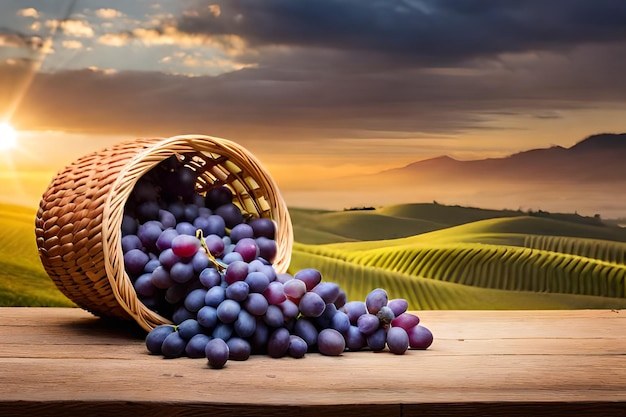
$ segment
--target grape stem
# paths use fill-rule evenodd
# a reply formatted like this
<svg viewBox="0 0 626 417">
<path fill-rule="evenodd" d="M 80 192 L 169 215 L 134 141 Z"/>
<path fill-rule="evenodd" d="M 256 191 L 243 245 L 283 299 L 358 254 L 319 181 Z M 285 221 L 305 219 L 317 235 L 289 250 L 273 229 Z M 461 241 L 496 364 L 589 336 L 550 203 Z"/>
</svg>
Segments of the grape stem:
<svg viewBox="0 0 626 417">
<path fill-rule="evenodd" d="M 215 267 L 219 272 L 225 271 L 227 267 L 224 263 L 217 260 L 213 255 L 207 246 L 203 235 L 203 231 L 200 229 L 196 229 L 196 236 L 200 241 L 201 245 L 205 251 L 209 260 Z"/>
</svg>

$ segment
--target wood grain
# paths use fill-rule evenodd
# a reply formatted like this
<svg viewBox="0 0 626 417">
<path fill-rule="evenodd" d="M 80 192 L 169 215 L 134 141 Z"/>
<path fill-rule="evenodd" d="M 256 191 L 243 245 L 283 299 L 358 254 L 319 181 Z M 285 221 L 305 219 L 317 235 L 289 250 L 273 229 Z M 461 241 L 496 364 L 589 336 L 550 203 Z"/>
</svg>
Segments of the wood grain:
<svg viewBox="0 0 626 417">
<path fill-rule="evenodd" d="M 241 416 L 264 415 L 287 416 L 478 416 L 626 416 L 626 310 L 528 311 L 426 311 L 416 312 L 436 337 L 429 350 L 412 350 L 403 355 L 394 355 L 388 352 L 347 352 L 336 358 L 311 353 L 300 359 L 255 356 L 244 362 L 231 361 L 221 370 L 209 369 L 205 360 L 184 358 L 169 360 L 148 354 L 143 343 L 144 331 L 135 326 L 99 319 L 80 309 L 48 308 L 0 308 L 0 416 L 75 415 L 188 415 Z"/>
</svg>

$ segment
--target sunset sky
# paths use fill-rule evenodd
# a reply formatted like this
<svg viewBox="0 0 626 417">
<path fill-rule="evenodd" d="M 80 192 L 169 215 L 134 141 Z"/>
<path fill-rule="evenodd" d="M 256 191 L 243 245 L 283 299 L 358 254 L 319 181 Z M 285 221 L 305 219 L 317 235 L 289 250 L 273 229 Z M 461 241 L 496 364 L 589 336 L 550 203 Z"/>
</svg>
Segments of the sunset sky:
<svg viewBox="0 0 626 417">
<path fill-rule="evenodd" d="M 86 152 L 136 137 L 199 133 L 236 140 L 257 156 L 285 190 L 296 190 L 299 185 L 360 172 L 370 173 L 440 155 L 468 159 L 501 156 L 524 150 L 560 145 L 567 147 L 596 132 L 626 132 L 626 2 L 622 0 L 228 0 L 220 1 L 184 0 L 1 0 L 0 5 L 0 121 L 8 121 L 19 133 L 17 148 L 2 151 L 0 174 L 9 180 L 0 193 L 0 201 L 15 199 L 28 203 L 41 193 L 42 182 L 32 172 L 51 174 Z"/>
</svg>

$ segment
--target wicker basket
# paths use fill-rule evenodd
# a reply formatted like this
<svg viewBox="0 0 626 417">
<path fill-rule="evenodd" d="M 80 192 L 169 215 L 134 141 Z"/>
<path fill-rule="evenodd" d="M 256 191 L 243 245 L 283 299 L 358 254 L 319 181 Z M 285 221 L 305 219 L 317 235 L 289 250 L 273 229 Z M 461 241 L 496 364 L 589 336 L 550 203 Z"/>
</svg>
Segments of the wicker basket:
<svg viewBox="0 0 626 417">
<path fill-rule="evenodd" d="M 201 193 L 214 185 L 226 185 L 233 191 L 235 203 L 245 212 L 254 216 L 272 218 L 277 224 L 276 239 L 278 250 L 274 266 L 278 272 L 285 272 L 289 265 L 293 240 L 292 225 L 286 205 L 275 183 L 254 156 L 241 146 L 228 140 L 202 135 L 186 135 L 167 138 L 139 139 L 114 146 L 82 157 L 58 173 L 42 196 L 35 223 L 40 258 L 47 273 L 63 293 L 80 307 L 102 317 L 113 317 L 136 321 L 145 331 L 170 321 L 151 310 L 138 300 L 131 281 L 124 268 L 121 244 L 121 226 L 125 204 L 137 181 L 146 173 L 162 161 L 175 154 L 185 165 L 199 172 L 196 188 Z"/>
</svg>

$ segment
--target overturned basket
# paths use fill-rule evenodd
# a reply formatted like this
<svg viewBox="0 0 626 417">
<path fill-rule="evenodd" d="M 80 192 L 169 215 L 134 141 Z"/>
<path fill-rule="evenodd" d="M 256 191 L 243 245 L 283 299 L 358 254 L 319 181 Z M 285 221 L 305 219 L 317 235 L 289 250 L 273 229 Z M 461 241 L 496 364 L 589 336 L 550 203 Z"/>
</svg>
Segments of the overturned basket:
<svg viewBox="0 0 626 417">
<path fill-rule="evenodd" d="M 186 165 L 199 173 L 196 188 L 200 194 L 215 185 L 224 185 L 230 188 L 234 196 L 233 202 L 245 212 L 253 216 L 271 218 L 277 225 L 276 241 L 278 250 L 274 266 L 277 272 L 285 272 L 289 265 L 293 240 L 293 232 L 288 210 L 276 184 L 254 156 L 241 146 L 229 140 L 200 135 L 185 135 L 168 138 L 139 139 L 117 145 L 82 157 L 58 173 L 42 196 L 35 223 L 40 258 L 47 273 L 63 293 L 79 306 L 99 316 L 135 320 L 145 331 L 170 321 L 143 305 L 137 297 L 132 282 L 125 270 L 121 242 L 121 227 L 125 204 L 137 181 L 160 162 L 174 155 Z"/>
</svg>

